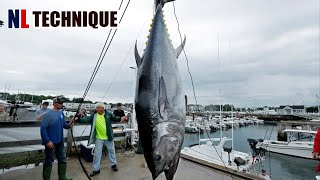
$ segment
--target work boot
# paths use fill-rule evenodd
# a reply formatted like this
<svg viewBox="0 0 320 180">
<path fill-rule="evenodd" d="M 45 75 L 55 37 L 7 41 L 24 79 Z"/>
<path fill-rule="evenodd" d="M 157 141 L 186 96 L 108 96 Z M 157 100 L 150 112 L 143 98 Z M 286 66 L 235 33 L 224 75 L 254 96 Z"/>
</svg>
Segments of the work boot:
<svg viewBox="0 0 320 180">
<path fill-rule="evenodd" d="M 51 174 L 52 166 L 43 166 L 43 171 L 42 176 L 43 174 L 43 180 L 50 180 Z"/>
<path fill-rule="evenodd" d="M 117 165 L 112 165 L 114 166 L 111 166 L 113 170 L 114 171 L 118 171 Z"/>
<path fill-rule="evenodd" d="M 100 174 L 100 169 L 97 171 L 93 171 L 90 175 L 90 177 L 92 177 L 98 174 Z"/>
<path fill-rule="evenodd" d="M 67 163 L 63 162 L 65 163 L 58 163 L 58 170 L 59 180 L 72 180 L 72 178 L 68 178 L 66 175 L 66 173 Z"/>
</svg>

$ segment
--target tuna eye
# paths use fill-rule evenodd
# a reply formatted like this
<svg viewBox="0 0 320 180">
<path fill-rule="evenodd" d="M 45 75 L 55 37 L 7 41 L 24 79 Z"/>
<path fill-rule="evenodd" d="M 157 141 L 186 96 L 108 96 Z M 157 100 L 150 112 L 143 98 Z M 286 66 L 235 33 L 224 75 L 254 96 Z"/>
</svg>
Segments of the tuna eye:
<svg viewBox="0 0 320 180">
<path fill-rule="evenodd" d="M 159 155 L 155 155 L 154 157 L 154 161 L 160 161 L 161 160 L 161 156 Z"/>
<path fill-rule="evenodd" d="M 173 146 L 172 148 L 171 146 L 169 149 L 169 152 L 173 152 L 174 150 Z"/>
</svg>

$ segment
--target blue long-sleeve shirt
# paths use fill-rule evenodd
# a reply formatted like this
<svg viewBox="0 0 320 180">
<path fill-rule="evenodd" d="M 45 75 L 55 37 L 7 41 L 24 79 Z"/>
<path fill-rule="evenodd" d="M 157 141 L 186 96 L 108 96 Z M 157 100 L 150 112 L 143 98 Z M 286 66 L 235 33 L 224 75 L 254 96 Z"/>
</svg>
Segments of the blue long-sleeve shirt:
<svg viewBox="0 0 320 180">
<path fill-rule="evenodd" d="M 61 110 L 59 111 L 55 111 L 50 109 L 47 113 L 44 114 L 42 119 L 40 131 L 42 140 L 42 144 L 45 145 L 49 142 L 51 141 L 55 144 L 58 143 L 63 142 L 64 138 L 63 133 L 63 128 L 65 129 L 69 129 L 69 124 L 66 123 L 63 112 Z"/>
</svg>

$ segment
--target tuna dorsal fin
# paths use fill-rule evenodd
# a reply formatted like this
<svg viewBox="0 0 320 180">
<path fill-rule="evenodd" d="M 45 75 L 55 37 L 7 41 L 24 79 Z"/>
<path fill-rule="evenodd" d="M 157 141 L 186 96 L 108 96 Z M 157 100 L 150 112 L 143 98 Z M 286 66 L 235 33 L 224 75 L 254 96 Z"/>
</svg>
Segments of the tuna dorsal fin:
<svg viewBox="0 0 320 180">
<path fill-rule="evenodd" d="M 185 45 L 186 41 L 186 36 L 184 36 L 184 39 L 182 43 L 176 50 L 176 58 L 178 58 L 182 51 Z"/>
<path fill-rule="evenodd" d="M 167 110 L 169 107 L 169 103 L 167 98 L 167 94 L 166 87 L 163 77 L 161 76 L 159 84 L 159 98 L 158 96 L 159 100 L 158 99 L 159 107 L 159 112 L 161 118 L 162 116 L 162 118 L 166 116 Z"/>
<path fill-rule="evenodd" d="M 137 42 L 136 40 L 135 47 L 135 56 L 137 67 L 139 67 L 142 61 L 142 60 L 138 52 L 137 47 Z"/>
</svg>

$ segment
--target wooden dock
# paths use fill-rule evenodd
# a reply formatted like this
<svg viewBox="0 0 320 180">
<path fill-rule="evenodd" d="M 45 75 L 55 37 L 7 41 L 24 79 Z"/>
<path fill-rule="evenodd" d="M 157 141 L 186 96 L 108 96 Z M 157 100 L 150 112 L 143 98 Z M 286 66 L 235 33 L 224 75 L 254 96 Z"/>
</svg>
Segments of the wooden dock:
<svg viewBox="0 0 320 180">
<path fill-rule="evenodd" d="M 227 167 L 212 163 L 196 158 L 193 157 L 188 155 L 182 154 L 181 153 L 181 158 L 185 159 L 191 162 L 199 164 L 203 166 L 205 166 L 213 170 L 213 171 L 217 171 L 220 173 L 224 173 L 227 175 L 232 177 L 232 179 L 240 179 L 257 180 L 263 180 L 263 179 L 257 176 L 252 175 L 247 173 L 235 171 L 235 170 L 228 168 Z"/>
<path fill-rule="evenodd" d="M 120 154 L 117 154 L 117 160 L 119 171 L 117 172 L 112 171 L 111 167 L 110 167 L 108 158 L 104 156 L 102 157 L 101 166 L 101 173 L 93 178 L 91 179 L 100 180 L 153 180 L 150 172 L 146 165 L 143 155 L 136 155 L 132 157 L 126 157 Z M 190 161 L 183 159 L 181 159 L 176 173 L 174 177 L 175 180 L 187 180 L 191 179 L 206 180 L 232 180 L 253 179 L 260 180 L 259 177 L 247 176 L 245 174 L 241 175 L 233 174 L 229 174 L 216 168 L 206 165 Z M 42 165 L 29 169 L 23 169 L 11 171 L 0 175 L 0 180 L 9 180 L 32 179 L 42 179 Z M 79 180 L 87 180 L 87 178 L 83 172 L 79 163 L 78 159 L 74 158 L 68 158 L 68 170 L 67 174 L 74 179 Z M 58 179 L 57 172 L 57 164 L 55 163 L 52 170 L 52 174 L 51 179 Z M 85 167 L 90 174 L 92 171 L 92 163 L 83 161 Z M 164 173 L 163 172 L 156 180 L 166 180 Z"/>
</svg>

